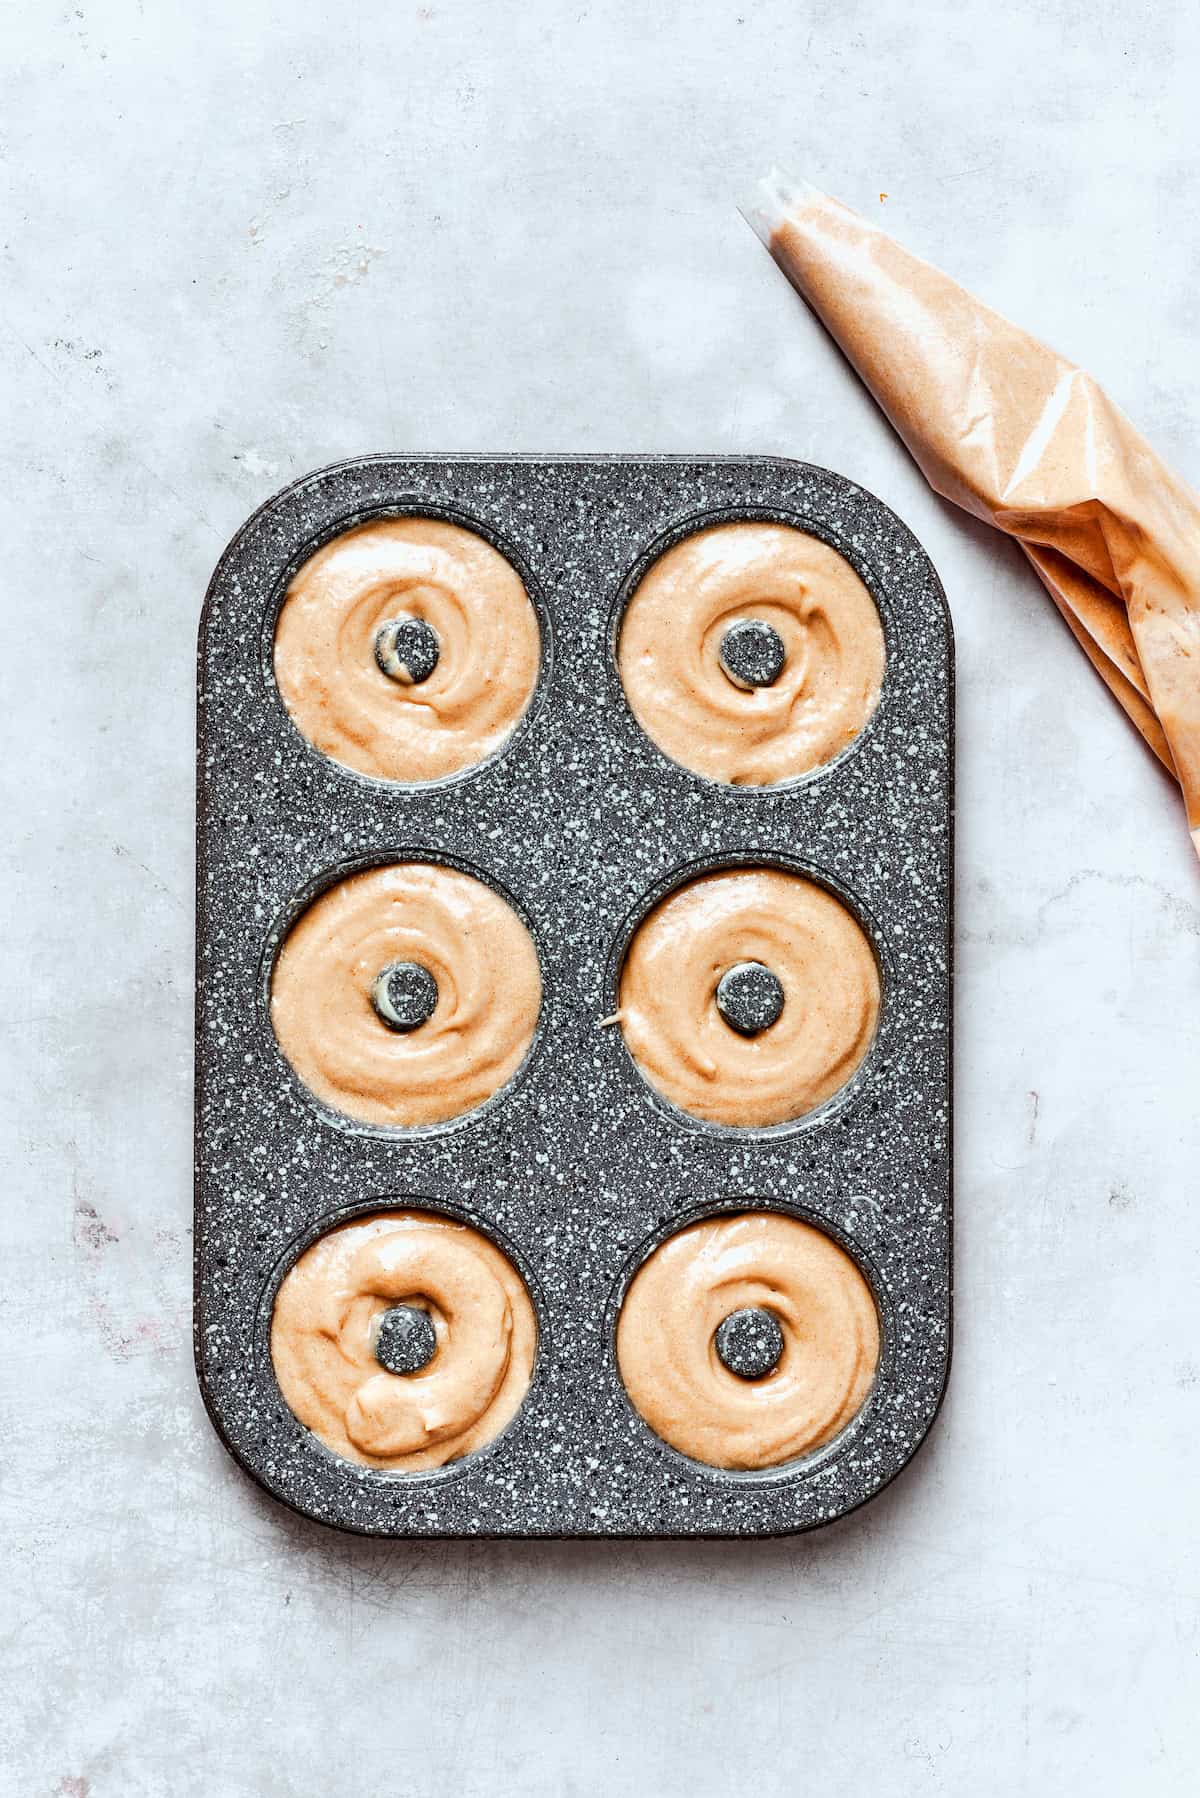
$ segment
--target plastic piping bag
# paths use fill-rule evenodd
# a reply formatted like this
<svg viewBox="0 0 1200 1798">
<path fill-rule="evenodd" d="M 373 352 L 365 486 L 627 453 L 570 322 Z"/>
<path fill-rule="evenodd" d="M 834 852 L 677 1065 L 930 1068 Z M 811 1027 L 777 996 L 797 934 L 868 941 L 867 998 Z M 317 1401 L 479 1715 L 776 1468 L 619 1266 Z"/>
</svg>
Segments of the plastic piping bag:
<svg viewBox="0 0 1200 1798">
<path fill-rule="evenodd" d="M 935 491 L 1017 540 L 1087 656 L 1144 738 L 1181 785 L 1193 844 L 1200 855 L 1200 499 L 1161 460 L 1090 376 L 1005 320 L 882 231 L 817 189 L 773 171 L 741 210 L 778 264 L 833 337 L 891 421 Z"/>
</svg>

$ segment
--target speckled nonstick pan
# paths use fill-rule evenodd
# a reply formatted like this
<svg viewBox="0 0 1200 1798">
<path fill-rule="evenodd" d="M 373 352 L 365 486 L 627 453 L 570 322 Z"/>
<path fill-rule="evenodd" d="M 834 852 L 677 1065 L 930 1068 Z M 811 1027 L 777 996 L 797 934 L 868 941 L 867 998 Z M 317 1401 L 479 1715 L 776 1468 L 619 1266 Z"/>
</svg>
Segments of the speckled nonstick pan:
<svg viewBox="0 0 1200 1798">
<path fill-rule="evenodd" d="M 385 1536 L 751 1536 L 803 1530 L 839 1517 L 876 1494 L 912 1457 L 935 1418 L 948 1374 L 951 1332 L 952 639 L 941 584 L 920 545 L 885 505 L 851 482 L 819 468 L 765 457 L 363 457 L 302 478 L 256 512 L 223 555 L 206 598 L 199 648 L 195 1349 L 204 1401 L 226 1446 L 258 1483 L 299 1512 L 335 1526 Z M 451 862 L 498 886 L 528 921 L 541 957 L 545 998 L 534 1050 L 511 1086 L 464 1120 L 419 1131 L 378 1130 L 334 1118 L 299 1084 L 277 1048 L 266 1009 L 270 967 L 282 934 L 312 894 L 348 870 L 399 857 Z M 437 515 L 468 525 L 492 541 L 521 572 L 542 622 L 544 663 L 535 703 L 502 754 L 463 777 L 409 789 L 357 777 L 310 748 L 282 708 L 271 670 L 272 625 L 289 576 L 316 547 L 354 522 L 387 512 Z M 878 602 L 889 651 L 882 700 L 861 738 L 828 769 L 780 789 L 719 787 L 667 761 L 633 721 L 616 674 L 614 636 L 624 597 L 654 554 L 700 525 L 750 517 L 789 521 L 833 544 L 854 566 Z M 396 1202 L 471 1221 L 508 1252 L 529 1283 L 541 1330 L 533 1384 L 515 1423 L 487 1449 L 431 1474 L 382 1471 L 338 1460 L 295 1421 L 278 1392 L 267 1345 L 274 1290 L 299 1251 L 335 1222 Z M 878 1038 L 851 1083 L 818 1113 L 770 1131 L 733 1131 L 688 1120 L 654 1096 L 611 1026 L 622 947 L 651 902 L 690 870 L 756 862 L 794 867 L 825 883 L 859 915 L 878 953 L 885 989 Z M 810 1458 L 759 1474 L 719 1471 L 688 1460 L 661 1442 L 631 1409 L 616 1368 L 613 1333 L 622 1290 L 649 1247 L 690 1219 L 751 1206 L 788 1211 L 819 1224 L 851 1252 L 873 1286 L 882 1322 L 881 1364 L 869 1402 L 842 1435 Z"/>
</svg>

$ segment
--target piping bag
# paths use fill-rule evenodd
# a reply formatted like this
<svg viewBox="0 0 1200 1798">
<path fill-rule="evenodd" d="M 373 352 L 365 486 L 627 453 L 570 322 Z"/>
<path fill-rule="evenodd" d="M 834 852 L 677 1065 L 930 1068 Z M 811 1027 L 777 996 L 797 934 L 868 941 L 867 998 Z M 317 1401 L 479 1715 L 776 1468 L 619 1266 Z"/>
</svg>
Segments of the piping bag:
<svg viewBox="0 0 1200 1798">
<path fill-rule="evenodd" d="M 741 210 L 780 267 L 843 351 L 894 426 L 936 492 L 1017 540 L 1081 647 L 1152 750 L 1181 785 L 1193 846 L 1200 856 L 1200 498 L 1162 461 L 1089 375 L 1020 330 L 866 220 L 815 188 L 772 170 Z"/>
</svg>

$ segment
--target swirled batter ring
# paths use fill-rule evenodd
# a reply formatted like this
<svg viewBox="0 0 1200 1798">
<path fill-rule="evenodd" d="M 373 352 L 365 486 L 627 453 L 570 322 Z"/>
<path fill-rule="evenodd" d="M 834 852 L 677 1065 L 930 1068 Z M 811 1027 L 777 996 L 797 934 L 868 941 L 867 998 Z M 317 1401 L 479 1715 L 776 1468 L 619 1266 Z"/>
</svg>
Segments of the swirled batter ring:
<svg viewBox="0 0 1200 1798">
<path fill-rule="evenodd" d="M 289 586 L 275 629 L 274 674 L 283 703 L 303 735 L 332 760 L 366 775 L 398 782 L 425 782 L 456 774 L 487 759 L 506 741 L 529 705 L 539 673 L 540 639 L 537 618 L 520 578 L 505 558 L 474 532 L 442 521 L 410 517 L 379 520 L 357 527 L 331 541 L 302 566 Z M 383 625 L 417 619 L 432 630 L 437 662 L 425 679 L 411 680 L 393 658 L 391 677 L 377 659 L 377 640 Z"/>
<path fill-rule="evenodd" d="M 349 1117 L 376 1124 L 410 1126 L 440 1122 L 474 1109 L 508 1082 L 531 1046 L 540 1008 L 541 984 L 537 954 L 528 930 L 511 906 L 488 885 L 458 870 L 434 864 L 401 863 L 350 875 L 325 892 L 300 916 L 283 943 L 271 981 L 271 1020 L 281 1049 L 303 1083 L 326 1104 Z M 418 1028 L 395 1030 L 383 1021 L 372 995 L 379 975 L 396 963 L 417 965 L 436 982 L 436 1004 Z"/>
<path fill-rule="evenodd" d="M 860 1409 L 870 1388 L 879 1358 L 879 1321 L 869 1286 L 850 1257 L 823 1232 L 794 1218 L 763 1211 L 694 1223 L 666 1241 L 649 1256 L 632 1281 L 618 1318 L 617 1351 L 620 1373 L 633 1406 L 656 1433 L 683 1454 L 718 1467 L 750 1470 L 776 1466 L 815 1450 L 840 1432 Z M 732 1312 L 753 1307 L 770 1311 L 781 1329 L 784 1349 L 772 1373 L 746 1380 L 724 1367 L 713 1340 L 718 1327 Z"/>
<path fill-rule="evenodd" d="M 794 1120 L 817 1107 L 844 1085 L 864 1058 L 874 1035 L 880 1004 L 880 977 L 870 942 L 850 912 L 824 888 L 799 875 L 772 868 L 722 870 L 695 878 L 660 901 L 633 934 L 621 972 L 618 1013 L 626 1044 L 645 1077 L 669 1101 L 696 1117 L 722 1125 L 766 1127 Z M 728 970 L 748 961 L 762 963 L 782 986 L 783 1006 L 776 1021 L 756 1034 L 745 1036 L 726 1022 L 716 1002 L 717 985 Z"/>
<path fill-rule="evenodd" d="M 271 1354 L 282 1396 L 298 1419 L 337 1455 L 362 1464 L 409 1470 L 436 1467 L 476 1450 L 499 1435 L 515 1415 L 531 1382 L 537 1325 L 528 1292 L 515 1268 L 489 1240 L 472 1228 L 418 1210 L 376 1213 L 331 1230 L 301 1256 L 280 1284 L 272 1317 Z M 429 1314 L 437 1342 L 431 1361 L 415 1373 L 388 1372 L 376 1358 L 375 1346 L 382 1315 L 400 1303 Z"/>
<path fill-rule="evenodd" d="M 747 522 L 711 527 L 681 541 L 656 561 L 636 588 L 624 613 L 618 647 L 619 670 L 631 709 L 644 730 L 665 754 L 692 771 L 722 783 L 759 786 L 782 782 L 829 762 L 854 739 L 873 715 L 879 699 L 885 659 L 884 634 L 873 598 L 849 564 L 832 548 L 792 526 Z M 771 627 L 784 654 L 781 670 L 771 684 L 741 686 L 725 672 L 720 651 L 730 627 L 752 620 Z"/>
</svg>

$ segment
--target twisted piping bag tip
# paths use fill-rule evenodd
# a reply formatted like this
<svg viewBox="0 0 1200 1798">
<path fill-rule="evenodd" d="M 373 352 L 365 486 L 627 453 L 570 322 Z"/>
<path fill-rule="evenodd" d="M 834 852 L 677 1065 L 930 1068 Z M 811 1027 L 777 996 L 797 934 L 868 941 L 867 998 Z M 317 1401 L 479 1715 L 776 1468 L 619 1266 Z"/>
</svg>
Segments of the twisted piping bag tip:
<svg viewBox="0 0 1200 1798">
<path fill-rule="evenodd" d="M 772 166 L 739 203 L 738 210 L 766 248 L 770 250 L 772 237 L 785 217 L 800 206 L 822 196 L 820 190 L 805 180 L 791 176 L 777 166 Z"/>
</svg>

